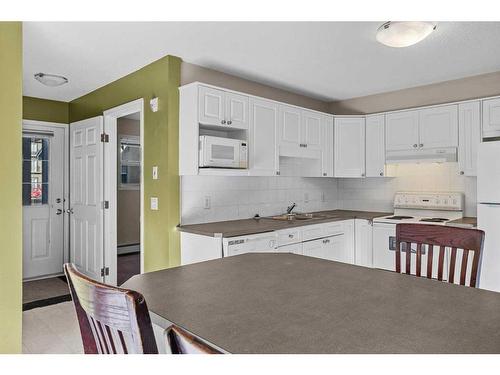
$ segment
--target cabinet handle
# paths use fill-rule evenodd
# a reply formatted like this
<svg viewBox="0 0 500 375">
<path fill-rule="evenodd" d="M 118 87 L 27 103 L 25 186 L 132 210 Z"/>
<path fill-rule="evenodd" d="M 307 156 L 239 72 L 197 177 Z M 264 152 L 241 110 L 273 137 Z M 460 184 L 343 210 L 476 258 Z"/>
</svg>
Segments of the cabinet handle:
<svg viewBox="0 0 500 375">
<path fill-rule="evenodd" d="M 365 177 L 365 173 L 363 173 L 362 172 L 361 177 Z"/>
<path fill-rule="evenodd" d="M 380 172 L 380 176 L 383 176 L 385 174 L 382 172 Z"/>
<path fill-rule="evenodd" d="M 460 171 L 460 175 L 464 175 L 464 171 Z"/>
<path fill-rule="evenodd" d="M 280 175 L 280 171 L 276 171 L 276 175 Z"/>
<path fill-rule="evenodd" d="M 327 173 L 323 173 L 323 176 L 327 176 Z"/>
<path fill-rule="evenodd" d="M 228 123 L 226 124 L 231 125 L 232 123 L 232 121 L 230 120 L 226 122 Z"/>
<path fill-rule="evenodd" d="M 330 240 L 328 239 L 326 239 L 322 241 L 324 242 L 322 243 L 326 244 L 330 242 Z"/>
<path fill-rule="evenodd" d="M 223 120 L 222 119 L 221 124 L 226 124 L 226 122 L 227 121 Z"/>
<path fill-rule="evenodd" d="M 418 147 L 418 144 L 414 144 L 413 147 L 416 148 Z"/>
<path fill-rule="evenodd" d="M 419 144 L 420 149 L 421 148 L 425 145 L 421 143 L 422 144 Z"/>
<path fill-rule="evenodd" d="M 57 215 L 61 215 L 63 212 L 63 210 L 61 209 L 57 209 L 56 214 Z"/>
<path fill-rule="evenodd" d="M 306 144 L 304 144 L 304 147 L 307 148 L 309 146 Z"/>
<path fill-rule="evenodd" d="M 289 234 L 288 236 L 289 238 L 293 238 L 295 236 L 293 234 Z"/>
<path fill-rule="evenodd" d="M 65 211 L 69 214 L 73 214 L 73 208 L 70 208 Z"/>
</svg>

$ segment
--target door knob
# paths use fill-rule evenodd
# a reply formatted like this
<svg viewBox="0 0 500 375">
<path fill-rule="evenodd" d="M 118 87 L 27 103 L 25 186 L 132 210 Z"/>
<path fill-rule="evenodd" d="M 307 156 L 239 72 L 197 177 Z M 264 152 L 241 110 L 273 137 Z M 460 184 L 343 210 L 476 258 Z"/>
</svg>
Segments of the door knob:
<svg viewBox="0 0 500 375">
<path fill-rule="evenodd" d="M 61 215 L 63 212 L 63 210 L 61 209 L 57 209 L 56 211 L 56 215 Z"/>
</svg>

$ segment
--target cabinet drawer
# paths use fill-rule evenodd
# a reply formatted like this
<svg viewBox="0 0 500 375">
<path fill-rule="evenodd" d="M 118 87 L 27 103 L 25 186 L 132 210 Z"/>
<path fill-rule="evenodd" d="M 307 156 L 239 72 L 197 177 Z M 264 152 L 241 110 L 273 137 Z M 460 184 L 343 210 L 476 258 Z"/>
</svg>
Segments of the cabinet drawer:
<svg viewBox="0 0 500 375">
<path fill-rule="evenodd" d="M 340 234 L 344 233 L 344 222 L 335 222 L 331 223 L 323 224 L 323 235 L 324 237 L 337 235 Z"/>
<path fill-rule="evenodd" d="M 295 243 L 297 244 L 292 244 L 280 247 L 276 249 L 276 252 L 281 253 L 291 253 L 295 254 L 302 255 L 302 243 Z"/>
<path fill-rule="evenodd" d="M 302 241 L 307 241 L 320 238 L 325 236 L 324 225 L 325 224 L 322 224 L 318 225 L 313 225 L 305 227 L 302 231 Z"/>
<path fill-rule="evenodd" d="M 294 243 L 298 243 L 302 241 L 301 236 L 301 230 L 298 228 L 293 228 L 295 229 L 277 231 L 277 235 L 278 247 Z"/>
</svg>

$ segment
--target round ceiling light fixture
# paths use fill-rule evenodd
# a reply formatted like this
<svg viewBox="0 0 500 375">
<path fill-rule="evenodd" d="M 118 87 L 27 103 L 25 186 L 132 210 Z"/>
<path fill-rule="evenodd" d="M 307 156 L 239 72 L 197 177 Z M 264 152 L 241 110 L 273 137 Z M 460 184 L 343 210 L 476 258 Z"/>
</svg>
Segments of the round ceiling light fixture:
<svg viewBox="0 0 500 375">
<path fill-rule="evenodd" d="M 64 84 L 68 83 L 68 79 L 66 77 L 58 75 L 42 73 L 41 72 L 34 75 L 34 78 L 38 81 L 47 86 L 54 87 L 60 86 Z"/>
<path fill-rule="evenodd" d="M 432 22 L 420 21 L 390 21 L 381 25 L 377 30 L 376 39 L 381 43 L 388 46 L 397 48 L 402 47 L 407 47 L 415 44 L 421 41 L 431 34 L 436 29 L 436 25 Z"/>
</svg>

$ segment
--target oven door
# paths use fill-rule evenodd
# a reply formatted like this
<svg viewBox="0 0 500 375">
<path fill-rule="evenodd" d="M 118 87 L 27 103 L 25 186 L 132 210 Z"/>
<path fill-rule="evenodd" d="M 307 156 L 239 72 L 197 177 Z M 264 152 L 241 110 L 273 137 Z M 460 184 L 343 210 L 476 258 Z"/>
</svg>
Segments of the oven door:
<svg viewBox="0 0 500 375">
<path fill-rule="evenodd" d="M 216 137 L 207 137 L 202 138 L 201 145 L 200 167 L 209 167 L 232 168 L 240 168 L 240 141 L 236 140 Z"/>
</svg>

